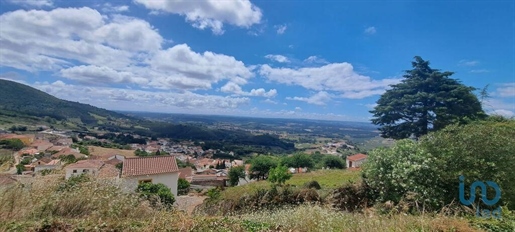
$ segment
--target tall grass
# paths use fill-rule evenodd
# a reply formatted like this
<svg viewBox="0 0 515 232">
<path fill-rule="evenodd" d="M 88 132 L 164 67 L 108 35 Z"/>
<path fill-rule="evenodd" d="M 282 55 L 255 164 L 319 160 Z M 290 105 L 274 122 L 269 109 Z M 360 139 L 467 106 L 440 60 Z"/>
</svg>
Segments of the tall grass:
<svg viewBox="0 0 515 232">
<path fill-rule="evenodd" d="M 476 231 L 469 227 L 467 221 L 456 217 L 395 215 L 383 216 L 370 213 L 359 214 L 341 212 L 319 205 L 302 205 L 273 210 L 256 210 L 241 215 L 231 216 L 191 216 L 175 210 L 166 210 L 160 207 L 152 208 L 149 203 L 135 194 L 123 192 L 116 182 L 101 180 L 81 180 L 65 181 L 62 174 L 34 177 L 23 183 L 0 187 L 0 231 L 372 231 Z"/>
</svg>

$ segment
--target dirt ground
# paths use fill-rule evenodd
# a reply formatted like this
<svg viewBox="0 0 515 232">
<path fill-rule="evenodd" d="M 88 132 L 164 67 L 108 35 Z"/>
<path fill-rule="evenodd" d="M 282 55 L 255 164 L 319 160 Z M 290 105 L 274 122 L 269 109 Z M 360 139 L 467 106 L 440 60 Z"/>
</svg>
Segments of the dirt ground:
<svg viewBox="0 0 515 232">
<path fill-rule="evenodd" d="M 179 209 L 184 211 L 188 213 L 188 215 L 191 215 L 193 211 L 196 206 L 202 204 L 204 200 L 206 197 L 204 196 L 189 195 L 185 196 L 178 196 L 176 202 Z"/>
</svg>

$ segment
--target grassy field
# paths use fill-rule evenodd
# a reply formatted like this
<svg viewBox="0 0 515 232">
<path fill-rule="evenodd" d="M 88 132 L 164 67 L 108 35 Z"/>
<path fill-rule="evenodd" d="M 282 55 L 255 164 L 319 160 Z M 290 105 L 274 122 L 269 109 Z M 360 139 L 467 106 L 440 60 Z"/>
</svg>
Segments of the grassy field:
<svg viewBox="0 0 515 232">
<path fill-rule="evenodd" d="M 92 155 L 99 156 L 106 156 L 110 155 L 119 154 L 128 157 L 135 157 L 134 150 L 127 150 L 119 149 L 107 148 L 95 146 L 88 146 L 89 153 Z"/>
<path fill-rule="evenodd" d="M 288 184 L 298 186 L 302 186 L 307 182 L 315 180 L 320 184 L 322 188 L 335 188 L 347 183 L 350 181 L 354 182 L 359 180 L 360 176 L 360 171 L 336 170 L 316 170 L 318 171 L 310 172 L 306 173 L 294 174 L 291 179 L 286 182 Z"/>
<path fill-rule="evenodd" d="M 109 182 L 101 181 L 94 181 L 76 183 L 73 187 L 63 189 L 64 180 L 63 175 L 52 175 L 42 177 L 30 178 L 30 184 L 12 186 L 7 188 L 0 187 L 0 231 L 300 231 L 346 231 L 357 232 L 366 231 L 373 232 L 396 231 L 418 231 L 422 232 L 443 231 L 464 232 L 483 231 L 472 225 L 470 219 L 455 216 L 433 215 L 420 215 L 416 216 L 400 214 L 390 215 L 381 215 L 372 210 L 362 213 L 350 213 L 334 210 L 325 206 L 317 205 L 300 205 L 274 210 L 257 210 L 253 212 L 232 216 L 190 216 L 176 210 L 167 210 L 149 207 L 149 203 L 132 194 L 126 194 Z"/>
<path fill-rule="evenodd" d="M 336 188 L 341 186 L 351 181 L 355 182 L 360 180 L 360 172 L 356 171 L 340 170 L 318 170 L 316 171 L 306 173 L 294 174 L 291 179 L 286 182 L 286 184 L 296 186 L 303 186 L 307 182 L 315 180 L 319 183 L 323 190 L 327 190 Z M 270 188 L 270 182 L 265 180 L 263 181 L 257 181 L 246 184 L 241 186 L 231 187 L 222 192 L 222 197 L 225 199 L 237 199 L 246 194 L 251 194 L 261 189 L 266 189 Z"/>
</svg>

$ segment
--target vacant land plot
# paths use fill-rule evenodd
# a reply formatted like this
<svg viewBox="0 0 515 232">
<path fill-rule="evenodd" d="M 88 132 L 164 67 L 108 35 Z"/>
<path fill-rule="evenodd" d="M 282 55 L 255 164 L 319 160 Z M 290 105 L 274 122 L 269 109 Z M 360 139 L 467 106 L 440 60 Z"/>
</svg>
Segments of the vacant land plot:
<svg viewBox="0 0 515 232">
<path fill-rule="evenodd" d="M 119 149 L 107 148 L 95 146 L 88 146 L 90 154 L 96 156 L 103 156 L 101 157 L 109 156 L 117 154 L 122 155 L 128 157 L 135 157 L 134 150 L 127 150 Z"/>
</svg>

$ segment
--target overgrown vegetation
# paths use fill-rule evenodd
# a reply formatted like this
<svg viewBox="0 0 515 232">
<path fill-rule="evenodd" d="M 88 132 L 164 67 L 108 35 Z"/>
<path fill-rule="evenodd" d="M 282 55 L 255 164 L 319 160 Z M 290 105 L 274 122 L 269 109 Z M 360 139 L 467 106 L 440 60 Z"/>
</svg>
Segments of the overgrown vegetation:
<svg viewBox="0 0 515 232">
<path fill-rule="evenodd" d="M 364 170 L 364 180 L 370 187 L 375 199 L 379 202 L 391 201 L 396 204 L 404 200 L 409 200 L 419 206 L 419 210 L 423 207 L 427 210 L 438 210 L 456 200 L 458 195 L 459 175 L 466 176 L 465 185 L 470 186 L 473 181 L 495 181 L 501 188 L 502 195 L 500 205 L 507 205 L 512 209 L 515 205 L 515 175 L 513 171 L 515 163 L 515 120 L 507 120 L 502 122 L 490 121 L 482 121 L 463 126 L 453 125 L 435 133 L 431 133 L 424 137 L 418 142 L 407 140 L 400 141 L 393 147 L 389 149 L 383 148 L 371 152 Z M 473 205 L 485 206 L 478 197 Z M 487 194 L 491 200 L 493 192 L 491 188 Z"/>
</svg>

